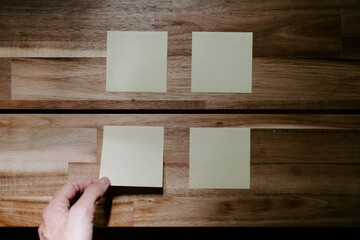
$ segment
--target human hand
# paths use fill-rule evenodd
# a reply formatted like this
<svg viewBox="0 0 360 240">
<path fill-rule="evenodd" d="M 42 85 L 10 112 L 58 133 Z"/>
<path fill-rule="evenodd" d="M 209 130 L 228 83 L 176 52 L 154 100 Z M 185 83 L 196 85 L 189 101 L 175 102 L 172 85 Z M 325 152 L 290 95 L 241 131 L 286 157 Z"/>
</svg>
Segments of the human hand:
<svg viewBox="0 0 360 240">
<path fill-rule="evenodd" d="M 99 180 L 96 178 L 85 179 L 74 181 L 70 181 L 63 186 L 60 190 L 55 193 L 53 198 L 44 210 L 42 215 L 43 221 L 39 227 L 38 231 L 40 240 L 92 240 L 93 222 L 93 217 L 95 210 L 95 203 L 106 191 L 110 185 L 109 178 L 104 177 Z M 71 207 L 71 202 L 78 194 L 82 194 L 80 198 Z"/>
</svg>

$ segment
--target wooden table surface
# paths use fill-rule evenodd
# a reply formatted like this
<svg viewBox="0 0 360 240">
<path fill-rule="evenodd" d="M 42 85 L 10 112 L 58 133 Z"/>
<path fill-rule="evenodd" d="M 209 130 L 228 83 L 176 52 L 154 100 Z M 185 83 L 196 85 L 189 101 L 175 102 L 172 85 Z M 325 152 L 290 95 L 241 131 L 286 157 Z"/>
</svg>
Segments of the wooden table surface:
<svg viewBox="0 0 360 240">
<path fill-rule="evenodd" d="M 50 109 L 230 109 L 360 109 L 360 65 L 358 60 L 360 56 L 360 2 L 355 0 L 311 0 L 301 1 L 279 0 L 264 1 L 214 0 L 205 1 L 195 0 L 160 0 L 56 1 L 9 1 L 5 0 L 0 2 L 0 109 Z M 168 77 L 166 93 L 111 93 L 105 91 L 106 45 L 106 34 L 108 30 L 117 31 L 167 31 L 169 35 L 168 50 Z M 192 31 L 253 32 L 253 94 L 191 93 L 191 35 Z"/>
<path fill-rule="evenodd" d="M 360 226 L 360 116 L 357 112 L 360 108 L 360 2 L 355 0 L 311 0 L 301 1 L 279 0 L 262 1 L 216 0 L 202 1 L 198 0 L 46 1 L 5 1 L 0 1 L 0 226 L 39 226 L 41 219 L 41 212 L 55 191 L 68 180 L 98 174 L 102 143 L 102 126 L 107 125 L 128 125 L 165 126 L 164 167 L 164 187 L 162 192 L 145 189 L 111 188 L 106 197 L 98 203 L 95 221 L 97 226 Z M 189 127 L 251 127 L 251 190 L 212 190 L 188 189 L 189 155 Z M 105 92 L 106 33 L 110 31 L 168 31 L 168 91 L 164 93 L 109 93 Z M 191 93 L 191 31 L 254 32 L 253 61 L 253 94 Z"/>
<path fill-rule="evenodd" d="M 41 211 L 56 190 L 69 179 L 94 175 L 98 174 L 102 143 L 102 125 L 136 125 L 165 126 L 164 167 L 164 187 L 162 193 L 147 190 L 113 189 L 99 206 L 97 224 L 104 224 L 104 216 L 109 216 L 108 222 L 109 226 L 279 226 L 358 226 L 360 222 L 360 164 L 360 116 L 351 114 L 341 115 L 275 114 L 167 114 L 146 114 L 142 115 L 116 114 L 77 114 L 9 114 L 0 116 L 0 224 L 8 226 L 35 226 L 39 224 Z M 251 127 L 251 190 L 210 190 L 188 189 L 189 155 L 189 127 Z"/>
</svg>

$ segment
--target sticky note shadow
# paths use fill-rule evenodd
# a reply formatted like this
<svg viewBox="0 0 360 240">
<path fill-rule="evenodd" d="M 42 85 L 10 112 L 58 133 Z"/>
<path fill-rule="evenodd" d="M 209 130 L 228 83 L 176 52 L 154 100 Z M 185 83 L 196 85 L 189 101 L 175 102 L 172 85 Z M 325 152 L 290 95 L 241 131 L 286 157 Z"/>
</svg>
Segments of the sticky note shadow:
<svg viewBox="0 0 360 240">
<path fill-rule="evenodd" d="M 114 186 L 110 186 L 108 190 L 104 196 L 97 202 L 95 210 L 94 218 L 93 222 L 95 227 L 104 227 L 108 226 L 109 221 L 111 214 L 113 198 L 118 196 L 133 195 L 163 195 L 163 188 L 149 187 L 132 187 Z"/>
<path fill-rule="evenodd" d="M 163 188 L 155 187 L 142 187 L 114 186 L 110 186 L 110 187 L 107 192 L 106 195 L 114 196 L 133 195 L 156 195 L 163 194 Z"/>
</svg>

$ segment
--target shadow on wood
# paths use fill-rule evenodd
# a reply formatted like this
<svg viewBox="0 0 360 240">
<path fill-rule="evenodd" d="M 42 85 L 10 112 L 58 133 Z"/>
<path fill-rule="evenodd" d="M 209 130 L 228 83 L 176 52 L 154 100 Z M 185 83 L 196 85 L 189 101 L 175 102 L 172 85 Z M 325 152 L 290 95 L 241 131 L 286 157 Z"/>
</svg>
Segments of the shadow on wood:
<svg viewBox="0 0 360 240">
<path fill-rule="evenodd" d="M 127 195 L 162 195 L 163 193 L 163 188 L 151 187 L 134 187 L 114 186 L 110 186 L 106 194 L 106 196 L 111 196 L 111 197 Z"/>
<path fill-rule="evenodd" d="M 94 217 L 93 222 L 95 227 L 104 227 L 108 226 L 111 213 L 113 197 L 111 196 L 105 196 L 98 201 L 96 205 Z"/>
<path fill-rule="evenodd" d="M 110 187 L 104 196 L 97 202 L 94 217 L 94 227 L 104 227 L 109 226 L 109 221 L 110 219 L 113 202 L 114 197 L 122 196 L 148 195 L 163 195 L 163 188 L 143 187 L 130 187 L 114 186 L 110 186 Z"/>
</svg>

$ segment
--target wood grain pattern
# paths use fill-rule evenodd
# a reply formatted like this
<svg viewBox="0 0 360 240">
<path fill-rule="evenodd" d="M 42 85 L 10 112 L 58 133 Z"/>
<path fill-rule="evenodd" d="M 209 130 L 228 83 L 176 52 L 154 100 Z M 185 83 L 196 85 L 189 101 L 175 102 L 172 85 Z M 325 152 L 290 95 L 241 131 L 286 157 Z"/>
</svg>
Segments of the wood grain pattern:
<svg viewBox="0 0 360 240">
<path fill-rule="evenodd" d="M 9 59 L 1 59 L 0 57 L 0 100 L 10 100 L 11 94 L 11 60 Z"/>
<path fill-rule="evenodd" d="M 358 58 L 358 12 L 360 5 L 357 1 L 324 0 L 294 2 L 289 0 L 275 0 L 258 2 L 213 0 L 204 2 L 200 1 L 143 0 L 134 2 L 127 0 L 119 1 L 107 0 L 100 3 L 71 1 L 49 4 L 45 1 L 21 2 L 2 1 L 0 7 L 0 57 L 21 58 L 12 60 L 12 72 L 11 96 L 8 85 L 0 85 L 0 109 L 7 109 L 262 109 L 341 109 L 356 110 L 360 108 L 359 85 L 359 63 L 355 61 L 342 61 L 346 59 L 352 60 Z M 253 94 L 203 94 L 190 92 L 191 78 L 191 31 L 250 31 L 254 33 L 254 43 Z M 169 31 L 168 76 L 168 93 L 106 93 L 105 85 L 106 30 L 140 31 Z M 0 68 L 0 76 L 8 76 L 8 67 Z M 30 56 L 45 59 L 29 59 Z"/>
<path fill-rule="evenodd" d="M 268 194 L 272 193 L 281 194 L 294 194 L 296 193 L 318 195 L 346 195 L 350 193 L 354 194 L 353 198 L 358 198 L 360 189 L 359 184 L 360 180 L 358 176 L 360 171 L 359 163 L 346 165 L 338 164 L 295 164 L 291 163 L 281 164 L 265 164 L 261 165 L 252 163 L 251 170 L 251 182 L 250 187 L 252 192 L 259 194 Z M 184 188 L 177 187 L 164 189 L 165 195 L 181 197 L 192 197 L 201 196 L 211 198 L 215 196 L 231 196 L 236 197 L 243 194 L 245 190 L 235 190 L 231 191 L 225 190 L 204 190 L 200 191 L 193 189 L 188 189 L 188 179 L 187 174 L 176 174 L 176 183 L 172 182 L 173 185 L 179 182 Z M 168 173 L 188 173 L 188 167 L 183 167 L 174 165 L 169 167 Z"/>
<path fill-rule="evenodd" d="M 205 12 L 220 13 L 225 13 L 229 12 L 233 14 L 237 14 L 250 11 L 254 12 L 259 11 L 284 10 L 300 11 L 304 12 L 313 13 L 323 12 L 324 13 L 339 13 L 340 2 L 342 8 L 350 8 L 358 5 L 356 0 L 346 1 L 330 0 L 326 1 L 322 0 L 315 0 L 293 1 L 289 0 L 273 1 L 261 1 L 255 4 L 250 1 L 243 1 L 240 3 L 236 0 L 229 0 L 225 1 L 221 0 L 209 0 L 205 2 L 201 0 L 185 0 L 179 1 L 173 0 L 173 12 L 188 12 L 200 14 Z"/>
<path fill-rule="evenodd" d="M 358 217 L 359 211 L 359 207 L 358 198 L 324 196 L 290 195 L 260 195 L 244 194 L 245 196 L 234 198 L 229 197 L 221 198 L 206 198 L 198 197 L 194 198 L 180 197 L 153 198 L 135 201 L 135 212 L 134 217 L 136 226 L 203 226 L 205 218 L 208 226 L 309 226 L 359 226 L 359 221 Z"/>
<path fill-rule="evenodd" d="M 358 9 L 353 9 L 351 12 L 347 11 L 343 14 L 342 15 L 342 57 L 344 58 L 355 59 L 360 59 L 360 13 L 359 15 L 360 8 L 356 8 Z"/>
<path fill-rule="evenodd" d="M 168 93 L 113 93 L 105 91 L 106 62 L 103 58 L 83 59 L 21 59 L 12 61 L 12 99 L 17 100 L 97 100 L 144 101 L 154 100 L 161 101 L 194 101 L 194 107 L 196 102 L 203 101 L 208 109 L 245 108 L 251 103 L 254 108 L 260 108 L 266 102 L 268 107 L 276 107 L 278 102 L 284 102 L 295 108 L 302 108 L 302 103 L 308 101 L 318 101 L 331 108 L 331 104 L 341 103 L 344 108 L 358 109 L 360 105 L 360 94 L 358 90 L 360 86 L 360 64 L 353 62 L 339 62 L 319 60 L 285 60 L 261 58 L 254 59 L 253 66 L 253 94 L 222 94 L 190 93 L 191 78 L 190 59 L 185 60 L 186 57 L 170 57 L 168 88 Z M 90 102 L 87 108 L 92 108 Z"/>
<path fill-rule="evenodd" d="M 209 14 L 205 13 L 197 14 L 185 11 L 177 14 L 157 14 L 155 25 L 157 31 L 169 31 L 169 55 L 191 55 L 191 32 L 196 31 L 223 32 L 253 32 L 253 57 L 306 57 L 306 56 L 337 58 L 340 56 L 341 46 L 341 18 L 339 14 L 311 14 L 287 10 L 283 11 L 278 10 L 262 12 L 259 18 L 259 11 L 244 11 L 240 13 L 232 14 L 230 9 L 227 13 Z"/>
<path fill-rule="evenodd" d="M 9 226 L 23 226 L 28 227 L 39 226 L 41 222 L 41 214 L 43 210 L 51 199 L 52 198 L 48 196 L 40 197 L 10 197 L 8 198 L 0 196 L 0 227 Z"/>
<path fill-rule="evenodd" d="M 129 0 L 121 1 L 107 0 L 107 1 L 95 3 L 84 1 L 69 1 L 65 3 L 57 3 L 42 1 L 29 2 L 23 1 L 18 2 L 6 1 L 2 1 L 0 7 L 0 21 L 2 24 L 0 30 L 0 56 L 5 57 L 106 57 L 106 31 L 115 30 L 125 30 L 150 31 L 154 29 L 154 13 L 159 12 L 168 11 L 171 5 L 171 1 L 158 1 L 154 0 L 148 1 L 143 0 L 134 2 Z"/>
<path fill-rule="evenodd" d="M 155 115 L 117 114 L 105 115 L 62 115 L 10 114 L 0 116 L 0 126 L 26 135 L 29 131 L 37 132 L 62 131 L 70 127 L 74 131 L 79 128 L 90 127 L 92 142 L 97 143 L 97 154 L 93 153 L 94 160 L 79 162 L 75 160 L 65 161 L 35 161 L 30 165 L 27 160 L 16 164 L 6 161 L 0 167 L 1 171 L 0 226 L 39 226 L 42 209 L 55 190 L 68 180 L 98 175 L 100 163 L 95 159 L 101 151 L 101 137 L 96 137 L 96 132 L 100 134 L 103 125 L 165 125 L 164 166 L 164 184 L 163 193 L 142 192 L 124 188 L 112 188 L 97 206 L 95 221 L 96 226 L 358 226 L 360 222 L 359 216 L 360 176 L 360 150 L 359 146 L 360 134 L 359 115 L 311 115 L 231 114 Z M 251 190 L 201 189 L 188 189 L 189 154 L 189 128 L 193 126 L 202 126 L 225 127 L 246 126 L 251 127 Z M 11 146 L 12 138 L 3 138 L 3 142 L 0 146 Z M 74 149 L 85 144 L 75 140 L 72 144 Z M 51 155 L 55 158 L 61 155 L 59 151 Z M 15 221 L 9 221 L 8 216 L 12 216 Z"/>
<path fill-rule="evenodd" d="M 300 193 L 323 194 L 359 194 L 360 188 L 358 178 L 360 171 L 359 160 L 360 151 L 358 142 L 360 131 L 328 130 L 272 130 L 256 129 L 251 132 L 252 143 L 251 148 L 251 190 L 255 192 L 270 193 Z M 165 128 L 164 162 L 164 194 L 179 196 L 235 196 L 242 194 L 245 190 L 204 190 L 188 189 L 189 151 L 189 128 Z M 69 176 L 85 177 L 97 175 L 99 171 L 99 163 L 70 163 L 69 168 Z M 315 135 L 318 142 L 319 148 L 310 147 L 312 139 Z M 306 141 L 304 145 L 298 144 Z"/>
<path fill-rule="evenodd" d="M 101 4 L 71 1 L 66 3 L 48 4 L 42 1 L 13 3 L 2 0 L 0 20 L 4 23 L 0 28 L 1 56 L 6 57 L 104 57 L 106 48 L 105 33 L 110 30 L 164 30 L 174 33 L 179 36 L 180 43 L 184 42 L 183 38 L 194 30 L 209 31 L 253 31 L 255 38 L 254 56 L 304 56 L 308 54 L 316 56 L 339 57 L 341 48 L 340 43 L 341 39 L 340 32 L 341 22 L 340 15 L 341 7 L 338 1 L 305 1 L 301 3 L 274 0 L 269 2 L 254 3 L 217 0 L 204 3 L 189 1 L 138 1 L 118 1 L 108 0 Z"/>
<path fill-rule="evenodd" d="M 73 101 L 53 100 L 26 101 L 6 100 L 0 101 L 0 110 L 29 110 L 27 109 L 36 110 L 105 110 L 171 110 L 175 109 L 180 110 L 184 110 L 205 109 L 205 101 L 158 101 L 154 100 L 150 101 L 136 101 L 135 98 L 127 101 L 111 100 L 77 100 Z M 341 102 L 330 103 L 330 108 L 341 109 L 340 105 L 352 109 L 348 102 L 345 101 Z M 311 109 L 315 105 L 319 107 L 320 106 L 313 103 L 306 105 Z M 358 104 L 356 100 L 354 104 Z M 277 107 L 282 103 L 278 103 Z"/>
<path fill-rule="evenodd" d="M 100 162 L 77 162 L 73 161 L 68 163 L 68 180 L 74 180 L 82 178 L 93 177 L 99 176 L 100 164 Z"/>
<path fill-rule="evenodd" d="M 253 129 L 251 132 L 252 136 L 251 141 L 251 158 L 253 163 L 261 164 L 268 163 L 282 164 L 288 162 L 296 164 L 349 164 L 360 163 L 360 149 L 358 144 L 360 141 L 359 131 L 349 130 L 350 131 L 338 130 L 317 130 L 281 129 Z M 271 147 L 268 146 L 271 142 Z"/>
<path fill-rule="evenodd" d="M 4 163 L 9 161 L 13 162 L 26 160 L 30 163 L 33 161 L 43 161 L 54 162 L 85 161 L 89 162 L 96 161 L 96 151 L 97 147 L 96 136 L 97 136 L 96 129 L 83 129 L 79 128 L 73 129 L 42 129 L 20 128 L 0 128 L 0 162 Z"/>
<path fill-rule="evenodd" d="M 1 197 L 11 197 L 34 196 L 52 196 L 60 187 L 66 183 L 67 179 L 67 163 L 63 162 L 50 162 L 45 160 L 31 161 L 23 160 L 25 161 L 14 161 L 0 162 L 0 193 Z M 51 159 L 49 154 L 49 159 Z"/>
<path fill-rule="evenodd" d="M 258 1 L 218 0 L 171 0 L 39 1 L 5 1 L 0 1 L 0 108 L 2 113 L 14 109 L 15 114 L 0 114 L 0 226 L 38 226 L 41 221 L 41 212 L 55 191 L 68 180 L 98 175 L 102 148 L 102 129 L 103 125 L 144 126 L 165 126 L 164 163 L 164 187 L 160 193 L 138 189 L 112 187 L 96 206 L 94 226 L 326 226 L 360 226 L 360 115 L 356 113 L 360 108 L 359 18 L 360 2 L 356 0 L 280 0 Z M 191 93 L 191 31 L 248 31 L 254 33 L 253 94 L 215 94 Z M 106 34 L 108 30 L 135 31 L 169 31 L 167 93 L 109 93 L 105 92 Z M 203 189 L 189 189 L 189 127 L 251 127 L 251 190 Z M 49 109 L 63 109 L 65 113 L 96 113 L 92 114 L 46 114 Z M 134 114 L 126 114 L 122 111 L 101 111 L 106 109 L 127 110 Z M 31 109 L 39 109 L 45 114 L 32 114 Z"/>
<path fill-rule="evenodd" d="M 339 1 L 303 1 L 299 2 L 289 1 L 263 1 L 255 3 L 244 1 L 240 3 L 236 0 L 228 1 L 211 0 L 207 2 L 187 0 L 185 1 L 173 1 L 173 14 L 168 14 L 162 22 L 162 18 L 158 19 L 160 28 L 168 29 L 170 27 L 172 33 L 182 42 L 189 38 L 191 31 L 249 31 L 254 32 L 254 57 L 267 56 L 302 56 L 312 56 L 324 54 L 328 56 L 332 54 L 337 55 L 339 44 L 339 33 L 340 26 L 338 17 L 344 7 Z M 327 42 L 326 46 L 321 46 L 320 42 L 314 42 L 315 38 L 324 43 Z M 319 48 L 315 49 L 315 45 L 319 45 Z"/>
<path fill-rule="evenodd" d="M 113 219 L 119 220 L 130 219 L 122 225 L 118 222 L 114 225 L 109 222 L 109 226 L 204 226 L 204 219 L 207 219 L 208 226 L 339 226 L 358 226 L 359 204 L 357 199 L 346 196 L 321 196 L 286 194 L 264 195 L 246 194 L 240 197 L 209 198 L 199 197 L 145 197 L 137 199 L 134 203 L 124 200 L 113 200 Z M 42 210 L 50 199 L 49 197 L 33 198 L 0 198 L 0 226 L 13 226 L 15 221 L 19 226 L 30 226 L 35 227 L 40 224 Z M 135 206 L 134 221 L 132 215 L 132 206 Z M 95 227 L 100 225 L 95 222 Z"/>
<path fill-rule="evenodd" d="M 4 114 L 0 116 L 0 128 L 97 128 L 105 125 L 142 126 L 186 127 L 239 127 L 247 127 L 255 129 L 345 129 L 356 130 L 360 128 L 360 115 L 356 114 L 323 114 L 319 115 L 315 114 L 154 114 L 78 114 L 74 115 L 64 114 Z"/>
<path fill-rule="evenodd" d="M 41 214 L 43 210 L 51 199 L 51 196 L 34 197 L 28 196 L 30 197 L 0 197 L 0 226 L 15 227 L 13 226 L 20 227 L 18 226 L 27 227 L 38 227 L 42 221 Z M 109 199 L 104 198 L 97 203 L 94 219 L 94 225 L 97 227 L 101 227 L 109 225 L 112 226 L 133 226 L 133 200 L 128 197 L 123 197 L 114 197 L 111 201 L 110 205 L 106 203 Z M 104 216 L 109 210 L 110 206 L 112 214 L 108 220 Z M 106 219 L 106 222 L 103 220 Z"/>
<path fill-rule="evenodd" d="M 285 193 L 337 194 L 358 193 L 360 185 L 357 181 L 353 184 L 351 179 L 357 179 L 359 174 L 360 152 L 358 141 L 360 135 L 360 131 L 326 130 L 312 130 L 284 129 L 278 130 L 252 129 L 251 134 L 251 190 L 256 192 L 279 193 Z M 198 191 L 194 189 L 188 189 L 189 149 L 189 130 L 185 128 L 172 128 L 165 131 L 164 169 L 164 194 L 179 196 L 237 196 L 245 190 L 206 190 Z M 319 146 L 314 149 L 314 145 Z"/>
<path fill-rule="evenodd" d="M 359 163 L 359 159 L 360 150 L 356 141 L 360 136 L 360 132 L 350 132 L 322 130 L 275 130 L 253 129 L 251 133 L 251 190 L 257 192 L 283 193 L 286 192 L 290 193 L 335 194 L 347 194 L 347 192 L 358 193 L 360 187 L 359 182 L 352 184 L 352 179 L 356 179 L 360 172 Z M 185 196 L 201 194 L 209 196 L 214 195 L 236 195 L 245 191 L 243 190 L 228 191 L 204 190 L 200 192 L 194 189 L 188 189 L 188 168 L 189 136 L 188 129 L 167 129 L 165 137 L 166 137 L 164 160 L 165 168 L 164 172 L 165 180 L 164 193 L 179 196 Z M 329 142 L 336 137 L 336 143 L 342 142 L 349 138 L 355 143 L 351 143 L 347 140 L 348 144 L 332 149 L 335 146 Z M 315 135 L 319 148 L 315 149 L 305 145 L 311 144 L 310 138 L 314 138 Z M 340 155 L 344 152 L 351 154 L 347 157 L 343 157 L 336 158 L 336 154 L 333 156 L 329 155 L 332 151 L 336 151 Z M 307 144 L 298 144 L 303 141 Z"/>
<path fill-rule="evenodd" d="M 68 162 L 74 161 L 83 162 L 92 162 L 96 161 L 97 142 L 96 141 L 96 129 L 42 129 L 20 128 L 0 128 L 0 196 L 26 196 L 30 195 L 41 196 L 51 194 L 66 182 L 68 174 Z"/>
</svg>

